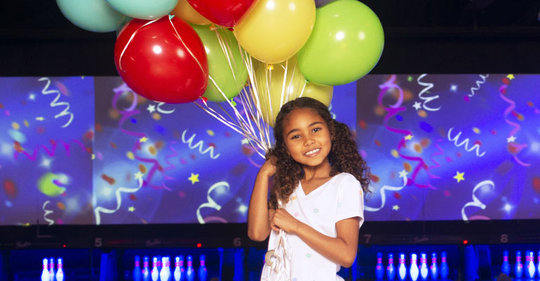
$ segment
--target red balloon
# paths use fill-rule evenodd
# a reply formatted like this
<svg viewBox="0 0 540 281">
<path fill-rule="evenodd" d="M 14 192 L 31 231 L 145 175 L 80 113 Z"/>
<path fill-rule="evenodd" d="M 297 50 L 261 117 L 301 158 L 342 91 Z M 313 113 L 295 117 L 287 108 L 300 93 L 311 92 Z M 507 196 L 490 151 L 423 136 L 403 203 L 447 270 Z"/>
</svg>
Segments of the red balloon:
<svg viewBox="0 0 540 281">
<path fill-rule="evenodd" d="M 188 0 L 191 6 L 198 12 L 206 18 L 216 24 L 227 27 L 233 27 L 239 22 L 241 18 L 251 6 L 255 0 Z"/>
<path fill-rule="evenodd" d="M 178 17 L 169 18 L 169 16 L 165 16 L 159 19 L 150 21 L 137 19 L 132 20 L 120 31 L 115 45 L 114 58 L 117 70 L 124 81 L 134 92 L 152 100 L 170 103 L 185 103 L 194 101 L 202 96 L 206 89 L 208 81 L 208 65 L 204 45 L 193 28 Z"/>
</svg>

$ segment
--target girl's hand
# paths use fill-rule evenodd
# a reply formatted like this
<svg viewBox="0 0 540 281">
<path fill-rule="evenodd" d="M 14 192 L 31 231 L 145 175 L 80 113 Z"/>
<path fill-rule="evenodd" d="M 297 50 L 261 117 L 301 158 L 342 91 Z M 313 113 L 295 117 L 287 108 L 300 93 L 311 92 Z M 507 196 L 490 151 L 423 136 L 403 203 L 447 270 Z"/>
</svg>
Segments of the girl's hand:
<svg viewBox="0 0 540 281">
<path fill-rule="evenodd" d="M 283 208 L 278 209 L 269 213 L 270 219 L 270 225 L 274 231 L 278 231 L 281 229 L 288 233 L 295 234 L 298 227 L 301 222 L 295 218 Z"/>
<path fill-rule="evenodd" d="M 271 156 L 268 160 L 267 159 L 261 168 L 260 167 L 259 173 L 263 174 L 268 177 L 269 177 L 273 176 L 276 172 L 276 160 L 277 160 L 275 156 Z"/>
</svg>

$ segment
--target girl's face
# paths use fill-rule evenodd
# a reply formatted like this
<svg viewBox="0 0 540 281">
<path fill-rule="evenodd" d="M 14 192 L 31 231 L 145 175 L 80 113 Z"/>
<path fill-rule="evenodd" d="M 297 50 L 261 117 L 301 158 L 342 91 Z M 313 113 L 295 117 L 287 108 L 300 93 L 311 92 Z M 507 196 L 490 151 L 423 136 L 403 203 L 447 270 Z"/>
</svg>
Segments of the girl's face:
<svg viewBox="0 0 540 281">
<path fill-rule="evenodd" d="M 293 159 L 304 166 L 312 167 L 316 167 L 327 162 L 327 157 L 331 149 L 331 135 L 327 124 L 325 120 L 317 114 L 315 110 L 308 108 L 300 108 L 292 111 L 288 115 L 283 121 L 283 135 L 285 144 L 289 153 Z"/>
</svg>

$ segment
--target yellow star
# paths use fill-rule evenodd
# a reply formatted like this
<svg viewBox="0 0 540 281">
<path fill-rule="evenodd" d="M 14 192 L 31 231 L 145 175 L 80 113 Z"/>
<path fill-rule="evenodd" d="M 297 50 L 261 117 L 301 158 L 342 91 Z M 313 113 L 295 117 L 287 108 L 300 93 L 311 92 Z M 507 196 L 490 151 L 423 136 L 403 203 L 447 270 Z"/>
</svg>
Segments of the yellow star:
<svg viewBox="0 0 540 281">
<path fill-rule="evenodd" d="M 143 173 L 142 173 L 139 171 L 138 170 L 136 174 L 135 172 L 135 179 L 138 180 L 142 178 L 143 177 Z"/>
<path fill-rule="evenodd" d="M 191 173 L 191 176 L 187 179 L 193 184 L 197 182 L 199 182 L 199 174 L 195 174 Z"/>
<path fill-rule="evenodd" d="M 243 138 L 245 139 L 242 139 L 241 143 L 243 144 L 241 145 L 248 144 L 249 144 L 249 140 L 247 138 Z"/>
<path fill-rule="evenodd" d="M 132 206 L 128 208 L 129 213 L 130 212 L 134 212 L 135 210 L 136 209 Z"/>
<path fill-rule="evenodd" d="M 400 207 L 398 205 L 394 205 L 392 208 L 393 210 L 398 211 Z"/>
<path fill-rule="evenodd" d="M 508 74 L 507 77 L 509 80 L 512 80 L 516 77 L 512 74 Z"/>
<path fill-rule="evenodd" d="M 96 158 L 95 154 L 91 154 L 91 160 L 94 160 Z"/>
<path fill-rule="evenodd" d="M 464 172 L 461 172 L 461 173 L 458 171 L 457 171 L 455 176 L 453 178 L 457 180 L 458 184 L 459 182 L 464 180 Z"/>
<path fill-rule="evenodd" d="M 410 134 L 406 136 L 405 139 L 406 140 L 410 140 L 414 137 Z"/>
<path fill-rule="evenodd" d="M 140 144 L 141 143 L 145 143 L 144 142 L 148 141 L 148 138 L 145 136 L 139 139 Z"/>
</svg>

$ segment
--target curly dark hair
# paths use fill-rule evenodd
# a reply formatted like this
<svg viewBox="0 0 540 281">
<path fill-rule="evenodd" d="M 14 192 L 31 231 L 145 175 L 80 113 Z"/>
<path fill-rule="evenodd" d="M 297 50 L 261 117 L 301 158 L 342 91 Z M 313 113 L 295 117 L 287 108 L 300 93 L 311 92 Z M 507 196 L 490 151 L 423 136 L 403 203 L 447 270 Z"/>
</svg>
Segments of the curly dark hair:
<svg viewBox="0 0 540 281">
<path fill-rule="evenodd" d="M 330 177 L 342 172 L 351 173 L 360 183 L 365 193 L 369 192 L 370 174 L 369 169 L 365 161 L 358 152 L 356 142 L 348 126 L 333 119 L 327 107 L 322 103 L 312 98 L 302 97 L 291 101 L 283 105 L 276 118 L 274 129 L 275 145 L 268 152 L 266 156 L 268 160 L 273 155 L 276 159 L 276 172 L 273 178 L 273 184 L 270 192 L 269 207 L 272 209 L 278 209 L 278 199 L 285 203 L 300 181 L 304 176 L 304 172 L 301 164 L 297 163 L 289 154 L 286 147 L 283 133 L 283 123 L 285 119 L 294 109 L 307 108 L 314 110 L 327 123 L 331 136 L 331 150 L 328 156 L 331 167 Z"/>
</svg>

